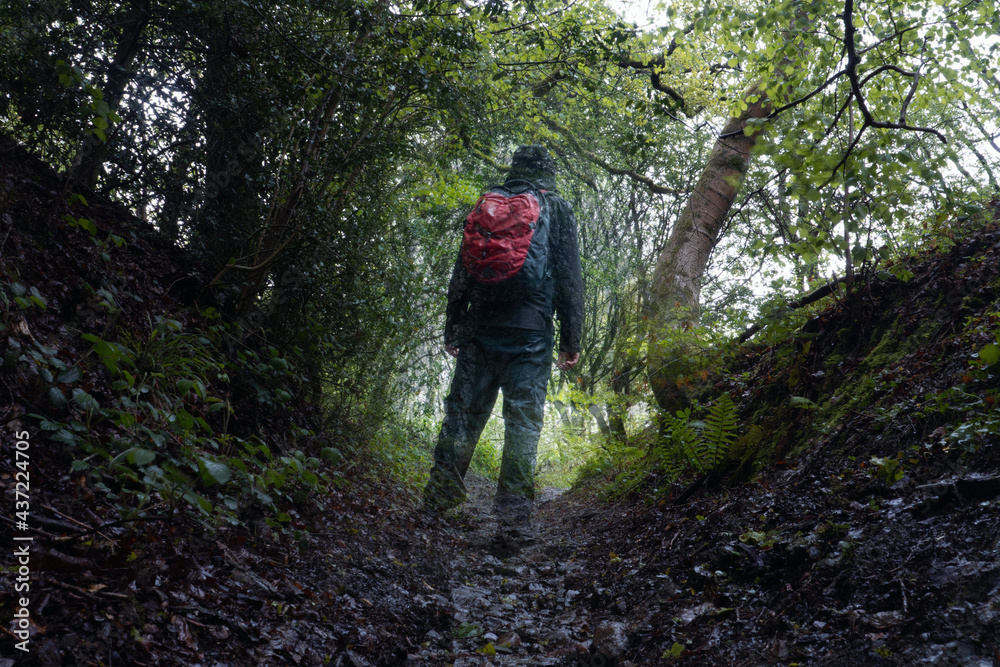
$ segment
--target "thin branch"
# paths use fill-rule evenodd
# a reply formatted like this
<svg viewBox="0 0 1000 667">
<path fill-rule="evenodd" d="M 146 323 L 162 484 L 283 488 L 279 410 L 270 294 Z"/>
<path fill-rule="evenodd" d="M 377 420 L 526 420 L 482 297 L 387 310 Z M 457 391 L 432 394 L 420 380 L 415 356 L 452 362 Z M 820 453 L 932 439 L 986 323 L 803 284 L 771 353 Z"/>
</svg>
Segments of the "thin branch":
<svg viewBox="0 0 1000 667">
<path fill-rule="evenodd" d="M 651 84 L 655 89 L 668 95 L 678 106 L 680 110 L 685 111 L 686 105 L 684 98 L 677 91 L 663 83 L 660 77 L 661 70 L 666 67 L 666 59 L 671 56 L 678 47 L 678 43 L 674 37 L 663 54 L 646 62 L 628 57 L 623 58 L 618 62 L 618 66 L 624 68 L 631 68 L 637 70 L 651 70 L 650 74 Z M 692 21 L 682 30 L 683 34 L 687 35 L 694 31 L 696 22 Z"/>
<path fill-rule="evenodd" d="M 864 119 L 862 130 L 867 126 L 883 129 L 897 129 L 935 134 L 943 143 L 947 144 L 947 138 L 937 129 L 909 125 L 903 122 L 893 123 L 875 120 L 868 106 L 863 94 L 862 83 L 859 79 L 857 68 L 861 63 L 861 58 L 857 51 L 855 43 L 856 28 L 853 23 L 854 9 L 854 0 L 845 0 L 845 8 L 843 13 L 844 31 L 844 43 L 848 54 L 846 72 L 851 84 L 852 90 L 857 101 L 859 109 Z M 894 68 L 908 76 L 913 75 Z M 871 75 L 864 80 L 869 80 Z"/>
<path fill-rule="evenodd" d="M 563 13 L 570 9 L 577 4 L 575 0 L 572 1 L 542 16 L 532 20 L 523 22 L 519 24 L 496 30 L 492 30 L 490 34 L 497 35 L 516 30 L 532 25 L 540 19 L 544 19 L 553 17 Z"/>
<path fill-rule="evenodd" d="M 680 110 L 686 113 L 687 106 L 685 99 L 673 88 L 663 83 L 658 69 L 653 69 L 650 73 L 650 81 L 653 88 L 668 95 L 677 105 Z"/>
<path fill-rule="evenodd" d="M 830 178 L 822 185 L 820 189 L 824 188 L 829 184 L 833 177 L 840 168 L 845 165 L 861 138 L 866 128 L 871 125 L 867 122 L 863 123 L 856 136 L 836 166 L 832 169 Z"/>
<path fill-rule="evenodd" d="M 549 119 L 544 120 L 546 125 L 566 138 L 577 152 L 591 162 L 611 174 L 625 176 L 644 185 L 655 194 L 663 194 L 684 195 L 683 191 L 661 185 L 657 183 L 652 179 L 631 169 L 624 169 L 615 167 L 583 147 L 570 130 Z"/>
<path fill-rule="evenodd" d="M 863 55 L 870 51 L 887 42 L 901 37 L 906 33 L 917 29 L 916 25 L 901 29 L 891 35 L 886 37 L 863 49 L 858 52 L 858 56 Z"/>
<path fill-rule="evenodd" d="M 566 65 L 570 63 L 563 59 L 554 59 L 552 60 L 531 61 L 515 62 L 500 62 L 496 63 L 498 67 L 517 68 L 533 67 L 540 65 Z"/>
<path fill-rule="evenodd" d="M 846 74 L 846 70 L 840 70 L 825 81 L 822 85 L 803 97 L 775 109 L 768 116 L 768 120 L 772 119 L 784 111 L 799 105 L 807 101 L 824 90 L 835 81 Z"/>
<path fill-rule="evenodd" d="M 550 147 L 562 161 L 564 167 L 573 177 L 582 182 L 590 188 L 596 193 L 599 193 L 599 188 L 593 179 L 586 175 L 581 173 L 573 168 L 568 156 L 561 146 L 552 144 Z"/>
<path fill-rule="evenodd" d="M 774 110 L 764 119 L 768 121 L 773 119 L 783 112 L 807 101 L 821 92 L 839 78 L 847 73 L 846 70 L 841 70 L 832 76 L 820 86 L 801 98 L 780 107 Z M 723 139 L 728 138 L 742 134 L 744 130 L 740 130 L 719 135 L 718 139 Z"/>
<path fill-rule="evenodd" d="M 787 302 L 786 305 L 789 309 L 795 310 L 806 306 L 819 300 L 839 290 L 841 283 L 848 283 L 852 281 L 846 277 L 836 278 L 832 281 L 828 282 L 812 292 L 792 301 Z M 738 339 L 739 343 L 743 343 L 762 329 L 766 325 L 762 322 L 758 322 L 747 329 L 740 335 Z"/>
<path fill-rule="evenodd" d="M 503 173 L 507 171 L 508 167 L 497 161 L 489 154 L 468 142 L 466 146 L 470 153 L 493 168 L 498 172 Z"/>
<path fill-rule="evenodd" d="M 909 106 L 914 96 L 920 81 L 921 76 L 919 72 L 915 72 L 913 78 L 910 90 L 903 102 L 900 111 L 898 124 L 905 124 L 906 120 L 906 114 Z"/>
</svg>

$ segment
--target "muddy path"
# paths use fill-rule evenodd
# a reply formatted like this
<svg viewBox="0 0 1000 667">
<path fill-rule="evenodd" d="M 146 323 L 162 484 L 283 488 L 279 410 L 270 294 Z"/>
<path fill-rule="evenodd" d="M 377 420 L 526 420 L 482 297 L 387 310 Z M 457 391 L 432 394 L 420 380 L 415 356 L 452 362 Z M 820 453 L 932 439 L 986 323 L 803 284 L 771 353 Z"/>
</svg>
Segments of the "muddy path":
<svg viewBox="0 0 1000 667">
<path fill-rule="evenodd" d="M 541 491 L 526 540 L 512 540 L 490 512 L 495 484 L 471 473 L 466 481 L 470 492 L 470 501 L 449 519 L 442 548 L 451 554 L 447 595 L 438 596 L 438 602 L 447 609 L 452 624 L 448 633 L 431 630 L 424 638 L 421 650 L 409 654 L 406 665 L 449 665 L 470 667 L 474 665 L 610 665 L 620 660 L 625 649 L 625 625 L 608 614 L 597 613 L 579 604 L 587 575 L 584 561 L 580 560 L 589 543 L 585 526 L 598 512 L 591 502 L 549 487 Z"/>
<path fill-rule="evenodd" d="M 829 472 L 805 467 L 792 470 L 771 469 L 755 484 L 697 496 L 687 503 L 602 503 L 586 493 L 545 490 L 534 514 L 535 539 L 515 552 L 496 538 L 498 525 L 489 512 L 493 485 L 481 479 L 471 479 L 472 501 L 449 519 L 439 551 L 447 562 L 444 590 L 435 597 L 447 629 L 432 630 L 420 639 L 421 649 L 408 652 L 406 665 L 619 665 L 788 665 L 908 665 L 996 667 L 1000 662 L 1000 477 L 982 472 L 939 475 L 936 485 L 896 484 L 869 503 L 873 490 L 865 483 L 856 488 L 831 488 Z"/>
</svg>

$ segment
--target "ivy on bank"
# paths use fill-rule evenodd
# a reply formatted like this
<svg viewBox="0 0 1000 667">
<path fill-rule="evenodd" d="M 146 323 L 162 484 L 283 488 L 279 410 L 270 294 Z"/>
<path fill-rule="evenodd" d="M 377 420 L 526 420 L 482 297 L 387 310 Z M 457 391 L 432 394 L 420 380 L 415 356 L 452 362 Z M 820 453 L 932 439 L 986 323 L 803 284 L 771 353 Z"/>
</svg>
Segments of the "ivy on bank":
<svg viewBox="0 0 1000 667">
<path fill-rule="evenodd" d="M 217 321 L 204 331 L 186 331 L 180 321 L 161 316 L 145 337 L 125 336 L 119 341 L 109 341 L 93 334 L 82 334 L 91 345 L 91 355 L 72 367 L 59 360 L 55 349 L 40 346 L 21 355 L 19 361 L 33 366 L 41 379 L 47 383 L 48 414 L 33 414 L 52 441 L 65 445 L 74 458 L 70 471 L 82 474 L 113 502 L 124 519 L 185 513 L 209 527 L 239 524 L 241 513 L 253 506 L 266 510 L 275 526 L 291 521 L 285 509 L 305 502 L 310 493 L 344 482 L 339 472 L 329 467 L 342 459 L 339 450 L 327 446 L 308 455 L 305 447 L 287 447 L 282 454 L 256 435 L 238 435 L 230 429 L 234 410 L 228 397 L 232 373 L 254 386 L 260 406 L 279 410 L 290 403 L 296 371 L 280 352 L 272 347 L 261 353 L 244 348 L 235 360 L 225 361 L 216 343 L 229 327 Z M 110 380 L 110 395 L 101 390 L 95 377 L 102 365 Z M 291 423 L 291 433 L 306 439 L 315 434 Z"/>
</svg>

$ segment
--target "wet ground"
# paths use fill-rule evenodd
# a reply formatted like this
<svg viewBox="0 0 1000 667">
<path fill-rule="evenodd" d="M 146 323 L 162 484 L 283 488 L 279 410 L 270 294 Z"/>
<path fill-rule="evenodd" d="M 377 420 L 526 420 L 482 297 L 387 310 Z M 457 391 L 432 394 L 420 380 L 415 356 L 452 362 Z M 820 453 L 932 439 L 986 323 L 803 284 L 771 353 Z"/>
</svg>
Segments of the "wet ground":
<svg viewBox="0 0 1000 667">
<path fill-rule="evenodd" d="M 595 631 L 599 637 L 598 646 L 609 655 L 623 650 L 624 624 L 605 622 L 606 618 L 579 605 L 584 582 L 584 563 L 578 559 L 586 546 L 587 534 L 578 527 L 595 513 L 587 506 L 576 507 L 566 498 L 561 498 L 562 490 L 547 488 L 541 492 L 530 528 L 517 537 L 511 537 L 490 512 L 494 485 L 472 474 L 467 479 L 471 500 L 460 510 L 446 534 L 451 543 L 444 547 L 452 551 L 449 582 L 450 593 L 440 601 L 448 606 L 452 626 L 448 634 L 433 630 L 425 636 L 425 646 L 409 655 L 406 665 L 544 665 L 589 664 Z M 594 664 L 610 664 L 599 657 Z"/>
<path fill-rule="evenodd" d="M 1000 660 L 1000 477 L 983 474 L 949 476 L 929 485 L 899 483 L 865 504 L 850 496 L 871 497 L 873 490 L 863 482 L 834 490 L 822 472 L 804 468 L 767 472 L 760 482 L 722 493 L 710 493 L 682 505 L 604 505 L 583 494 L 546 491 L 535 515 L 535 539 L 515 553 L 495 537 L 499 528 L 489 513 L 491 485 L 474 480 L 472 499 L 449 529 L 449 592 L 439 600 L 450 619 L 450 632 L 432 630 L 423 637 L 421 650 L 409 652 L 406 665 L 831 665 L 908 665 L 994 667 Z"/>
<path fill-rule="evenodd" d="M 957 471 L 939 475 L 937 484 L 916 483 L 910 475 L 887 487 L 876 487 L 868 476 L 842 480 L 804 461 L 794 468 L 768 470 L 756 483 L 704 493 L 684 502 L 603 504 L 586 491 L 543 491 L 535 516 L 533 538 L 518 547 L 506 539 L 490 512 L 494 484 L 470 476 L 471 502 L 440 522 L 374 488 L 367 492 L 370 503 L 331 497 L 320 528 L 297 547 L 264 534 L 254 543 L 234 535 L 211 540 L 156 531 L 133 565 L 106 557 L 104 549 L 54 541 L 38 547 L 32 578 L 32 653 L 25 659 L 3 646 L 0 665 L 336 665 L 340 667 L 515 665 L 764 665 L 996 667 L 1000 654 L 1000 476 Z M 45 503 L 70 517 L 75 508 L 58 497 Z"/>
</svg>

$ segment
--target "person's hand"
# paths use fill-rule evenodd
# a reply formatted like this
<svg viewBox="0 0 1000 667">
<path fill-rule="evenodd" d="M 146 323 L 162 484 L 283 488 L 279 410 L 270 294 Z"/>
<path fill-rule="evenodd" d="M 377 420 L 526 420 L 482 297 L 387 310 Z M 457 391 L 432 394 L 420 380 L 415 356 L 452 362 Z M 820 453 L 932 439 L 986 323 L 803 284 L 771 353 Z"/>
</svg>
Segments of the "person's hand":
<svg viewBox="0 0 1000 667">
<path fill-rule="evenodd" d="M 445 345 L 445 351 L 451 356 L 455 358 L 459 357 L 459 348 L 454 345 Z"/>
<path fill-rule="evenodd" d="M 579 352 L 571 353 L 564 351 L 560 351 L 556 365 L 561 370 L 568 370 L 574 367 L 578 363 L 580 355 Z"/>
</svg>

